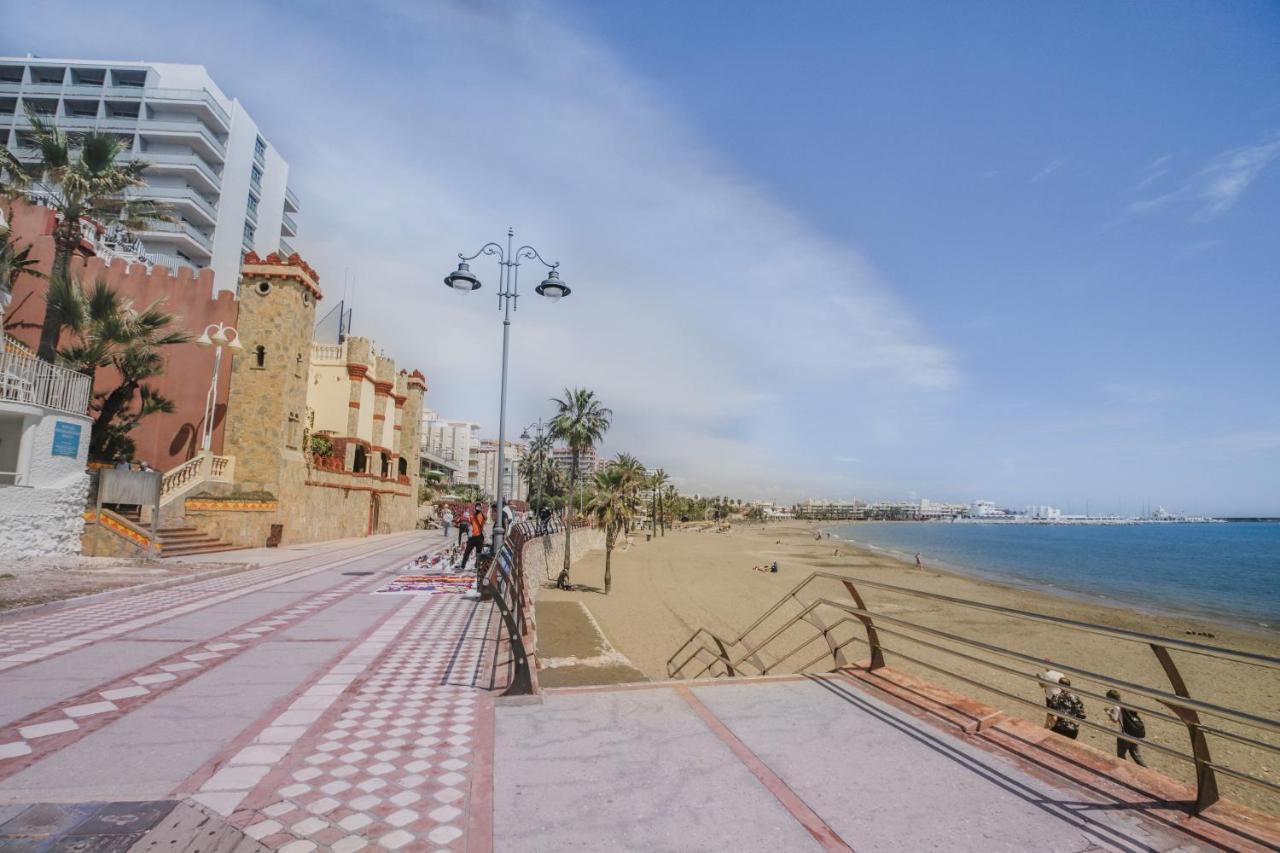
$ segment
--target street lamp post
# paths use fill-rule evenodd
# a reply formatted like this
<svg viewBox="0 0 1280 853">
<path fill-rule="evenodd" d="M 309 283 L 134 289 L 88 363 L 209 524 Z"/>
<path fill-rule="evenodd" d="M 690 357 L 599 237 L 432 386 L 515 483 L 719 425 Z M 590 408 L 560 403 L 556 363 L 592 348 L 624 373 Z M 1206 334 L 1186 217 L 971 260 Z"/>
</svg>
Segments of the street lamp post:
<svg viewBox="0 0 1280 853">
<path fill-rule="evenodd" d="M 211 445 L 222 350 L 226 347 L 236 351 L 243 350 L 237 329 L 222 323 L 215 323 L 206 327 L 201 335 L 194 343 L 206 348 L 211 346 L 215 348 L 214 367 L 206 404 L 201 452 L 207 453 L 211 451 Z"/>
<path fill-rule="evenodd" d="M 521 440 L 530 441 L 530 430 L 537 430 L 537 441 L 536 446 L 539 452 L 543 451 L 542 444 L 547 424 L 540 418 L 522 431 Z M 545 460 L 540 459 L 538 466 L 537 502 L 539 514 L 541 514 L 543 489 L 545 481 Z"/>
<path fill-rule="evenodd" d="M 509 335 L 512 311 L 518 307 L 518 273 L 521 259 L 536 259 L 548 269 L 547 276 L 535 289 L 537 293 L 555 302 L 570 294 L 570 288 L 559 279 L 558 263 L 547 262 L 533 247 L 526 245 L 513 251 L 514 230 L 509 228 L 506 237 L 506 248 L 495 242 L 487 243 L 469 257 L 460 253 L 458 268 L 444 278 L 444 283 L 458 292 L 467 293 L 480 289 L 481 281 L 471 270 L 468 262 L 483 254 L 497 257 L 499 266 L 498 306 L 503 312 L 503 331 L 498 450 L 498 468 L 496 504 L 497 508 L 493 532 L 493 552 L 496 560 L 506 533 L 502 514 L 504 495 L 502 472 L 505 464 L 505 426 L 508 371 Z"/>
</svg>

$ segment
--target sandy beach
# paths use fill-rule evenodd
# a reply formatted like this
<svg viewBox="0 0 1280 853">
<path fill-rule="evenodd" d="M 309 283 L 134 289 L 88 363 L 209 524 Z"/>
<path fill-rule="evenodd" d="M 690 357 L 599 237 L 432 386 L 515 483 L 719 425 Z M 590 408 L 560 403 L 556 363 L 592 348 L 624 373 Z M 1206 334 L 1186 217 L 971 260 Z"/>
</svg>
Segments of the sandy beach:
<svg viewBox="0 0 1280 853">
<path fill-rule="evenodd" d="M 1270 655 L 1280 655 L 1280 633 L 1190 618 L 1147 613 L 1003 585 L 925 566 L 923 570 L 885 555 L 831 539 L 815 540 L 816 525 L 790 521 L 765 526 L 737 524 L 727 533 L 674 530 L 647 543 L 643 532 L 613 555 L 613 594 L 601 595 L 604 552 L 592 552 L 574 565 L 573 581 L 587 588 L 574 591 L 541 589 L 540 602 L 576 600 L 589 610 L 610 643 L 651 680 L 668 678 L 668 660 L 699 626 L 732 640 L 814 570 L 1098 624 Z M 869 588 L 862 590 L 869 610 L 1049 660 L 1168 691 L 1166 677 L 1148 646 Z M 1044 715 L 1032 708 L 902 658 L 895 650 L 1041 704 L 1044 693 L 1033 683 L 896 636 L 884 636 L 887 664 L 981 700 L 1025 719 L 1043 723 Z M 1274 719 L 1280 707 L 1280 680 L 1272 670 L 1180 652 L 1172 653 L 1193 697 Z M 1216 736 L 1209 740 L 1214 760 L 1280 785 L 1280 758 Z M 1280 814 L 1280 799 L 1261 788 L 1219 776 L 1223 796 Z M 1184 727 L 1146 715 L 1147 739 L 1187 752 L 1189 741 Z M 1148 764 L 1182 780 L 1192 781 L 1191 765 L 1148 748 Z M 1082 726 L 1079 740 L 1114 755 L 1115 739 Z M 847 598 L 838 582 L 818 581 L 804 597 Z M 812 645 L 775 670 L 788 673 L 822 653 L 822 645 Z M 1221 728 L 1277 744 L 1280 736 L 1222 721 Z M 1084 697 L 1088 720 L 1107 723 L 1103 701 Z M 766 664 L 806 637 L 797 633 L 774 644 Z M 855 643 L 846 650 L 850 661 L 864 660 L 867 646 Z M 1107 688 L 1075 678 L 1075 688 L 1102 694 Z M 777 575 L 751 570 L 777 560 Z M 810 667 L 810 671 L 831 669 L 830 656 Z M 1140 699 L 1134 704 L 1154 706 L 1153 700 Z"/>
</svg>

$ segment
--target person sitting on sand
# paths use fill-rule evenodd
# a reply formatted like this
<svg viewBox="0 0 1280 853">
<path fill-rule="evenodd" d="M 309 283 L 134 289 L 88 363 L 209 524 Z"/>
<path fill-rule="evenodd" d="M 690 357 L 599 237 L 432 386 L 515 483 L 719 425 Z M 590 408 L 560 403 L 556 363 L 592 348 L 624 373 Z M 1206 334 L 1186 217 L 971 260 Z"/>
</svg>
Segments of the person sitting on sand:
<svg viewBox="0 0 1280 853">
<path fill-rule="evenodd" d="M 1062 712 L 1068 716 L 1053 714 L 1048 715 L 1053 722 L 1049 727 L 1054 732 L 1074 740 L 1078 737 L 1079 727 L 1073 720 L 1086 720 L 1086 713 L 1081 698 L 1067 689 L 1062 689 L 1045 703 L 1051 710 Z M 1064 688 L 1069 688 L 1071 684 L 1070 680 L 1065 676 L 1059 679 L 1059 684 Z"/>
<path fill-rule="evenodd" d="M 1140 766 L 1147 767 L 1146 763 L 1139 751 L 1139 744 L 1127 738 L 1145 739 L 1145 725 L 1137 711 L 1117 705 L 1105 708 L 1111 722 L 1118 724 L 1123 737 L 1117 737 L 1117 757 L 1123 760 L 1128 755 Z M 1121 703 L 1121 695 L 1116 689 L 1109 689 L 1105 695 L 1117 703 Z"/>
</svg>

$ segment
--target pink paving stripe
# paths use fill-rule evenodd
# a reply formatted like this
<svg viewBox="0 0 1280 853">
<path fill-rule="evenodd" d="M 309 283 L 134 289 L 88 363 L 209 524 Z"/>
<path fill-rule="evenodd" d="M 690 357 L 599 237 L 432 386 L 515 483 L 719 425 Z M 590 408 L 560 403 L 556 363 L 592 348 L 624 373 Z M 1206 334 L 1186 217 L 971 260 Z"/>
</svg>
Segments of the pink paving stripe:
<svg viewBox="0 0 1280 853">
<path fill-rule="evenodd" d="M 0 727 L 0 781 L 80 739 L 261 643 L 282 628 L 288 628 L 378 582 L 366 576 L 343 582 L 326 591 L 241 624 L 210 640 L 199 642 L 137 670 Z"/>
<path fill-rule="evenodd" d="M 678 685 L 673 690 L 683 697 L 693 710 L 798 822 L 827 850 L 852 852 L 852 848 L 847 845 L 833 829 L 796 794 L 703 703 L 685 685 Z"/>
<path fill-rule="evenodd" d="M 235 574 L 109 601 L 69 608 L 11 623 L 0 623 L 0 671 L 11 670 L 78 649 L 91 643 L 155 624 L 239 597 L 399 548 L 418 549 L 423 544 L 400 541 L 381 548 L 362 552 L 336 561 L 333 555 L 320 555 Z M 298 569 L 297 562 L 319 560 L 321 564 Z"/>
</svg>

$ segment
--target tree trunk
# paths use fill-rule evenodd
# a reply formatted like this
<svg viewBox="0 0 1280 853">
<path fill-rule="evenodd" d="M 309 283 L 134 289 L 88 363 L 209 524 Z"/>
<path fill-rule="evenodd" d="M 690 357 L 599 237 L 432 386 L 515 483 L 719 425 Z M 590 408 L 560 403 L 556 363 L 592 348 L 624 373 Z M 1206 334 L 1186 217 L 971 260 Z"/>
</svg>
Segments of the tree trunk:
<svg viewBox="0 0 1280 853">
<path fill-rule="evenodd" d="M 570 489 L 566 504 L 565 543 L 563 568 L 557 580 L 557 587 L 564 589 L 569 587 L 571 556 L 572 506 L 572 493 L 577 480 L 578 460 L 578 449 L 573 449 L 571 455 Z"/>
<path fill-rule="evenodd" d="M 124 382 L 108 394 L 104 399 L 100 410 L 91 427 L 90 457 L 97 459 L 100 455 L 107 434 L 107 430 L 111 423 L 133 400 L 138 384 L 134 382 Z"/>
<path fill-rule="evenodd" d="M 78 221 L 65 219 L 56 226 L 54 233 L 55 252 L 50 275 L 50 281 L 68 277 L 70 258 L 80 242 Z M 59 319 L 46 306 L 37 353 L 38 357 L 43 360 L 52 362 L 56 359 L 58 343 L 61 331 Z"/>
<path fill-rule="evenodd" d="M 605 595 L 609 594 L 611 590 L 611 556 L 615 543 L 614 533 L 606 533 L 606 559 L 604 575 L 604 579 Z"/>
</svg>

